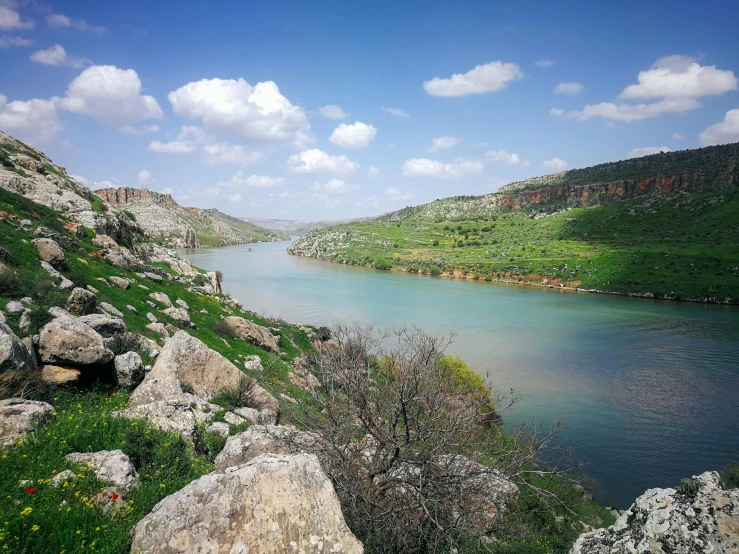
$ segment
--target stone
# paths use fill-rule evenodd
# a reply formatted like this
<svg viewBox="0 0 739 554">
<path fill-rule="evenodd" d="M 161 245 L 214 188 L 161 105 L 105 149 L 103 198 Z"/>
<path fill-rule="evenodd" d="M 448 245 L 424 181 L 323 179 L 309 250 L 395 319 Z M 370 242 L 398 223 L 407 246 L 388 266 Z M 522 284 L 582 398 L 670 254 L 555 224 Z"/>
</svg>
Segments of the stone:
<svg viewBox="0 0 739 554">
<path fill-rule="evenodd" d="M 26 309 L 21 302 L 17 301 L 11 301 L 7 303 L 5 310 L 10 314 L 20 314 Z"/>
<path fill-rule="evenodd" d="M 133 306 L 129 305 L 126 305 L 126 309 L 134 313 L 138 313 L 137 309 Z"/>
<path fill-rule="evenodd" d="M 169 337 L 169 333 L 166 328 L 164 324 L 157 322 L 153 322 L 146 325 L 146 328 L 156 333 L 168 338 Z"/>
<path fill-rule="evenodd" d="M 107 286 L 110 286 L 110 284 L 106 279 L 102 277 L 99 277 L 95 279 Z"/>
<path fill-rule="evenodd" d="M 173 305 L 170 299 L 167 294 L 160 292 L 152 292 L 149 296 L 154 300 L 163 304 L 168 307 L 172 307 Z"/>
<path fill-rule="evenodd" d="M 263 454 L 293 454 L 306 451 L 302 448 L 315 447 L 318 439 L 316 435 L 304 432 L 296 431 L 284 426 L 266 425 L 253 425 L 246 431 L 233 436 L 229 437 L 223 449 L 215 459 L 216 469 L 223 470 L 227 468 L 243 464 Z"/>
<path fill-rule="evenodd" d="M 116 276 L 112 276 L 108 278 L 112 283 L 123 289 L 128 289 L 130 286 L 130 280 L 120 277 Z"/>
<path fill-rule="evenodd" d="M 264 423 L 265 424 L 275 424 L 276 422 L 273 418 L 268 415 L 266 416 L 261 412 L 254 408 L 242 407 L 235 410 L 234 411 L 237 415 L 251 423 L 258 424 Z"/>
<path fill-rule="evenodd" d="M 62 486 L 66 482 L 68 483 L 76 479 L 76 473 L 70 470 L 63 470 L 53 477 L 51 479 L 51 485 L 57 487 Z"/>
<path fill-rule="evenodd" d="M 289 372 L 288 375 L 291 383 L 295 386 L 301 388 L 305 390 L 311 390 L 321 385 L 315 376 L 310 373 L 306 372 L 305 376 L 302 377 L 292 372 Z"/>
<path fill-rule="evenodd" d="M 148 306 L 152 308 L 156 308 L 158 306 L 155 303 L 149 300 L 146 300 L 145 302 Z"/>
<path fill-rule="evenodd" d="M 99 507 L 105 514 L 115 510 L 120 510 L 129 506 L 125 499 L 127 492 L 113 486 L 105 488 L 90 499 L 90 503 Z"/>
<path fill-rule="evenodd" d="M 21 342 L 25 345 L 33 361 L 34 368 L 39 364 L 36 357 L 34 341 L 33 337 L 27 336 L 22 338 L 21 337 Z M 35 335 L 36 337 L 39 335 Z"/>
<path fill-rule="evenodd" d="M 227 316 L 223 321 L 227 330 L 234 335 L 243 339 L 250 343 L 275 353 L 279 353 L 279 347 L 275 337 L 271 334 L 267 328 L 258 325 L 246 319 L 235 316 Z"/>
<path fill-rule="evenodd" d="M 127 491 L 134 485 L 137 477 L 136 472 L 128 457 L 120 450 L 114 450 L 110 451 L 100 451 L 92 453 L 71 453 L 66 456 L 67 460 L 73 463 L 83 464 L 89 466 L 99 480 L 108 483 L 122 490 Z"/>
<path fill-rule="evenodd" d="M 162 312 L 177 322 L 188 326 L 192 325 L 188 312 L 183 308 L 177 308 L 171 307 L 163 310 Z"/>
<path fill-rule="evenodd" d="M 21 298 L 20 302 L 25 306 L 32 306 L 35 304 L 32 298 L 27 296 L 28 297 L 25 297 Z"/>
<path fill-rule="evenodd" d="M 41 372 L 41 377 L 44 382 L 55 384 L 64 384 L 77 382 L 79 380 L 81 372 L 79 370 L 67 368 L 50 364 L 42 365 Z"/>
<path fill-rule="evenodd" d="M 150 288 L 144 285 L 140 284 L 136 285 L 141 289 L 146 291 L 150 290 Z"/>
<path fill-rule="evenodd" d="M 8 447 L 15 444 L 31 431 L 48 420 L 54 410 L 53 406 L 45 402 L 26 400 L 19 398 L 0 400 L 0 447 Z"/>
<path fill-rule="evenodd" d="M 251 371 L 255 371 L 262 372 L 264 369 L 262 365 L 261 360 L 259 356 L 253 355 L 248 355 L 244 362 L 245 368 Z"/>
<path fill-rule="evenodd" d="M 216 554 L 299 553 L 340 552 L 344 554 L 361 554 L 364 548 L 347 527 L 333 486 L 322 470 L 315 456 L 306 454 L 286 455 L 264 454 L 238 467 L 207 474 L 159 502 L 134 528 L 131 551 L 140 554 L 211 553 Z"/>
<path fill-rule="evenodd" d="M 230 429 L 228 424 L 220 422 L 216 422 L 211 424 L 207 427 L 207 431 L 217 433 L 223 437 L 229 437 Z"/>
<path fill-rule="evenodd" d="M 42 260 L 48 263 L 57 270 L 62 271 L 67 269 L 67 265 L 65 255 L 63 251 L 57 242 L 48 238 L 39 238 L 32 241 L 32 242 L 36 247 Z"/>
<path fill-rule="evenodd" d="M 66 363 L 77 365 L 105 364 L 113 359 L 113 352 L 106 348 L 101 335 L 83 323 L 70 317 L 60 317 L 53 320 L 42 328 L 39 338 L 38 353 L 41 360 L 45 363 Z"/>
<path fill-rule="evenodd" d="M 59 289 L 63 290 L 67 290 L 72 288 L 74 287 L 74 283 L 70 280 L 66 278 L 63 278 L 59 285 Z M 93 289 L 95 288 L 88 285 L 87 284 L 88 289 L 92 288 L 93 290 L 90 292 L 96 293 L 97 289 Z"/>
<path fill-rule="evenodd" d="M 154 314 L 150 312 L 149 311 L 146 315 L 147 320 L 152 323 L 156 323 L 158 320 Z"/>
<path fill-rule="evenodd" d="M 116 411 L 111 414 L 116 417 L 123 417 L 129 419 L 142 419 L 147 421 L 157 428 L 166 431 L 175 433 L 187 440 L 192 440 L 196 433 L 197 422 L 193 411 L 189 406 L 177 401 L 172 402 L 160 401 L 156 401 L 130 407 L 123 410 Z"/>
<path fill-rule="evenodd" d="M 114 248 L 119 245 L 110 237 L 104 234 L 98 234 L 93 238 L 91 242 L 96 245 L 102 248 Z"/>
<path fill-rule="evenodd" d="M 119 385 L 127 387 L 137 385 L 143 380 L 145 373 L 143 363 L 138 353 L 134 351 L 130 351 L 115 357 L 114 364 Z"/>
<path fill-rule="evenodd" d="M 21 314 L 19 321 L 19 328 L 21 332 L 26 333 L 30 329 L 31 323 L 31 310 L 25 309 Z"/>
<path fill-rule="evenodd" d="M 97 300 L 96 295 L 80 287 L 75 287 L 67 300 L 67 310 L 74 315 L 86 315 L 94 313 L 97 307 Z"/>
<path fill-rule="evenodd" d="M 33 371 L 36 365 L 34 357 L 26 345 L 12 330 L 6 323 L 0 323 L 0 375 L 10 372 L 25 371 Z"/>
<path fill-rule="evenodd" d="M 232 412 L 226 412 L 223 417 L 224 417 L 224 421 L 228 424 L 233 425 L 239 425 L 247 422 L 246 420 Z"/>
<path fill-rule="evenodd" d="M 57 279 L 62 279 L 65 277 L 46 261 L 41 261 L 41 266 L 52 278 Z"/>
<path fill-rule="evenodd" d="M 575 542 L 569 554 L 608 554 L 620 552 L 638 553 L 657 552 L 691 553 L 706 552 L 733 554 L 739 550 L 739 489 L 726 490 L 717 472 L 706 472 L 691 479 L 691 489 L 686 491 L 670 488 L 663 489 L 657 488 L 648 490 L 636 500 L 634 504 L 620 515 L 614 525 L 582 534 Z"/>
<path fill-rule="evenodd" d="M 7 318 L 5 314 L 1 309 L 0 312 L 0 324 L 7 324 L 8 322 Z"/>
<path fill-rule="evenodd" d="M 189 310 L 190 308 L 188 304 L 183 300 L 179 298 L 177 298 L 175 302 L 178 306 L 186 310 Z"/>
<path fill-rule="evenodd" d="M 56 306 L 52 306 L 46 311 L 50 314 L 55 318 L 75 318 L 71 314 L 62 308 Z"/>
<path fill-rule="evenodd" d="M 108 313 L 119 318 L 123 318 L 124 316 L 122 312 L 108 302 L 101 302 L 99 306 L 103 311 Z"/>
<path fill-rule="evenodd" d="M 157 283 L 161 283 L 163 282 L 163 278 L 159 275 L 155 273 L 149 272 L 144 272 L 143 275 L 145 278 Z"/>
<path fill-rule="evenodd" d="M 139 265 L 140 265 L 140 260 L 133 255 L 126 247 L 119 246 L 115 248 L 109 248 L 102 251 L 103 258 L 113 265 L 122 269 L 130 269 Z"/>
<path fill-rule="evenodd" d="M 97 332 L 104 337 L 110 337 L 117 334 L 125 333 L 127 329 L 126 325 L 122 319 L 114 318 L 106 314 L 91 314 L 89 315 L 81 316 L 78 320 Z"/>
</svg>

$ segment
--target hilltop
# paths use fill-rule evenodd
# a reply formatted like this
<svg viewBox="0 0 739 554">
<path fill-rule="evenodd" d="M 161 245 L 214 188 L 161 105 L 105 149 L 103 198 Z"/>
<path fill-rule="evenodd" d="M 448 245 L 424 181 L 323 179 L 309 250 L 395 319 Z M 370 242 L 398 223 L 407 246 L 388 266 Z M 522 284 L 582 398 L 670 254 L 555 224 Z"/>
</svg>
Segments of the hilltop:
<svg viewBox="0 0 739 554">
<path fill-rule="evenodd" d="M 619 294 L 714 302 L 734 303 L 739 300 L 739 269 L 736 258 L 739 241 L 739 143 L 698 149 L 666 153 L 552 174 L 506 185 L 498 192 L 482 196 L 452 197 L 392 212 L 369 221 L 346 224 L 307 233 L 288 248 L 289 253 L 337 262 L 460 278 L 491 280 Z"/>
<path fill-rule="evenodd" d="M 370 220 L 371 218 L 359 218 L 332 220 L 322 220 L 310 221 L 255 218 L 242 218 L 243 220 L 267 229 L 278 231 L 289 234 L 300 235 L 313 230 L 328 228 L 339 224 Z"/>
</svg>

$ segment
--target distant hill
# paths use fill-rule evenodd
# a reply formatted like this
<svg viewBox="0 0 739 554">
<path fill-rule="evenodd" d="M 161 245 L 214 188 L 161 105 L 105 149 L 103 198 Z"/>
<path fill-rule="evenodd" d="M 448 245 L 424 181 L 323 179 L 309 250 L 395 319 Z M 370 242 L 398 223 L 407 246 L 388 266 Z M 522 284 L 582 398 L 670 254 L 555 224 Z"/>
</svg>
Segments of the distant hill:
<svg viewBox="0 0 739 554">
<path fill-rule="evenodd" d="M 279 231 L 292 235 L 300 235 L 313 230 L 326 228 L 335 225 L 352 222 L 373 219 L 371 218 L 364 218 L 346 219 L 326 221 L 327 220 L 310 221 L 290 220 L 255 218 L 241 218 L 243 220 L 267 229 Z"/>
<path fill-rule="evenodd" d="M 500 191 L 488 195 L 447 198 L 385 214 L 370 221 L 346 224 L 307 233 L 289 247 L 291 254 L 345 263 L 460 278 L 491 280 L 610 293 L 728 303 L 739 301 L 739 143 L 684 151 L 658 154 L 528 179 L 502 187 Z"/>
<path fill-rule="evenodd" d="M 290 237 L 281 231 L 269 230 L 223 213 L 215 209 L 190 208 L 181 206 L 168 194 L 164 194 L 141 188 L 122 187 L 101 189 L 94 191 L 113 207 L 132 213 L 138 223 L 150 237 L 159 239 L 169 246 L 183 247 L 220 246 L 254 242 L 262 242 L 286 240 Z"/>
</svg>

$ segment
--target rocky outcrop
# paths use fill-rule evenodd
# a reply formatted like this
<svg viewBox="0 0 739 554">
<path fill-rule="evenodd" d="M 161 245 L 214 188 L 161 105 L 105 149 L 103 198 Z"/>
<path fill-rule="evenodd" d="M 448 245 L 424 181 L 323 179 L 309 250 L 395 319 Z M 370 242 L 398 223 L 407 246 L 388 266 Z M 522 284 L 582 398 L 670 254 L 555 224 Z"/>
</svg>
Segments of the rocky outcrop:
<svg viewBox="0 0 739 554">
<path fill-rule="evenodd" d="M 272 425 L 253 425 L 245 432 L 229 437 L 223 449 L 215 459 L 216 468 L 222 470 L 245 463 L 263 454 L 293 454 L 316 447 L 316 442 L 320 439 L 316 436 L 305 432 L 295 431 L 287 427 Z"/>
<path fill-rule="evenodd" d="M 68 269 L 64 252 L 56 241 L 48 238 L 39 238 L 32 241 L 36 247 L 40 256 L 43 261 L 48 263 L 55 269 L 60 271 Z"/>
<path fill-rule="evenodd" d="M 38 353 L 40 358 L 44 363 L 82 365 L 106 364 L 113 359 L 113 352 L 106 348 L 102 336 L 80 321 L 70 317 L 58 317 L 44 326 L 41 331 L 39 337 Z"/>
<path fill-rule="evenodd" d="M 287 455 L 264 454 L 242 465 L 206 475 L 161 501 L 134 529 L 131 552 L 139 554 L 192 554 L 205 552 L 227 554 L 303 552 L 307 554 L 329 553 L 361 554 L 364 548 L 347 527 L 334 489 L 314 456 L 305 454 Z"/>
<path fill-rule="evenodd" d="M 94 293 L 82 288 L 78 287 L 74 288 L 67 300 L 67 310 L 72 314 L 80 316 L 92 314 L 95 312 L 97 305 L 97 299 Z"/>
<path fill-rule="evenodd" d="M 241 338 L 250 343 L 275 353 L 279 353 L 279 347 L 277 341 L 267 328 L 261 326 L 241 317 L 229 316 L 223 320 L 224 329 L 235 336 Z"/>
<path fill-rule="evenodd" d="M 111 451 L 101 451 L 90 453 L 72 453 L 67 455 L 66 459 L 73 463 L 82 464 L 86 465 L 92 469 L 97 479 L 114 486 L 119 490 L 126 492 L 134 485 L 137 477 L 135 470 L 128 457 L 120 450 L 113 450 Z"/>
<path fill-rule="evenodd" d="M 54 409 L 51 405 L 45 402 L 26 400 L 19 398 L 0 400 L 0 447 L 8 447 L 14 445 L 28 433 L 33 431 L 37 426 L 42 424 L 50 418 Z"/>
<path fill-rule="evenodd" d="M 10 326 L 5 323 L 0 323 L 0 377 L 7 372 L 30 371 L 34 369 L 36 364 L 32 354 L 28 349 L 21 339 L 15 335 Z"/>
<path fill-rule="evenodd" d="M 576 541 L 569 554 L 611 554 L 624 553 L 635 554 L 648 553 L 671 554 L 713 553 L 733 554 L 739 551 L 739 489 L 725 490 L 717 472 L 707 472 L 685 481 L 676 489 L 650 489 L 640 496 L 630 508 L 622 513 L 614 525 L 583 534 Z"/>
<path fill-rule="evenodd" d="M 96 314 L 85 315 L 79 318 L 79 321 L 83 323 L 98 333 L 103 337 L 110 337 L 117 334 L 125 333 L 127 328 L 123 320 L 118 318 L 112 317 L 106 314 Z"/>
<path fill-rule="evenodd" d="M 132 406 L 122 410 L 112 412 L 111 416 L 129 419 L 142 419 L 161 430 L 175 433 L 188 440 L 192 440 L 195 436 L 197 431 L 197 421 L 193 409 L 178 399 L 173 401 L 156 401 L 144 404 Z"/>
</svg>

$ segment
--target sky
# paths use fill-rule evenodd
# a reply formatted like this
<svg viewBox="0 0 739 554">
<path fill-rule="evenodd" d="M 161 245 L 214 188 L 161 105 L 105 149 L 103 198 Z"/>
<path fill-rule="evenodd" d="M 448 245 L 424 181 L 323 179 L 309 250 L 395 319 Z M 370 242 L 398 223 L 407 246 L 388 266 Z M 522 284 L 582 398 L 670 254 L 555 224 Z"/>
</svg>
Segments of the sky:
<svg viewBox="0 0 739 554">
<path fill-rule="evenodd" d="M 448 196 L 489 194 L 505 184 L 530 177 L 668 150 L 672 151 L 739 141 L 739 1 L 703 2 L 640 0 L 618 2 L 484 1 L 261 1 L 180 2 L 0 0 L 0 129 L 39 148 L 89 187 L 133 186 L 172 194 L 181 205 L 219 209 L 234 216 L 306 220 L 370 216 Z"/>
</svg>

